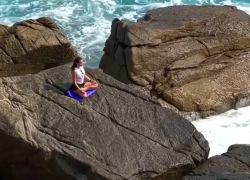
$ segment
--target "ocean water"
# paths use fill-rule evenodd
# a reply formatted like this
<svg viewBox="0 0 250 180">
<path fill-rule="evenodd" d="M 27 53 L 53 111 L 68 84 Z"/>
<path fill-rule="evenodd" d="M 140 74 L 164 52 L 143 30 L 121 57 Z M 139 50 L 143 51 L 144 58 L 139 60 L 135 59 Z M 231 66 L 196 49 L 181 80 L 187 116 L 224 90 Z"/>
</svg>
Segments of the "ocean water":
<svg viewBox="0 0 250 180">
<path fill-rule="evenodd" d="M 111 22 L 115 18 L 123 19 L 131 21 L 135 21 L 144 15 L 147 11 L 152 9 L 174 5 L 206 5 L 210 4 L 217 5 L 235 5 L 240 9 L 250 14 L 250 0 L 171 0 L 0 0 L 0 24 L 11 25 L 16 22 L 27 19 L 35 19 L 43 16 L 50 17 L 58 24 L 62 31 L 66 34 L 70 41 L 84 58 L 87 66 L 91 68 L 95 68 L 98 67 L 104 46 L 104 42 L 108 37 L 110 33 Z M 236 143 L 250 143 L 250 138 L 248 137 L 250 133 L 250 107 L 246 107 L 238 110 L 232 110 L 220 115 L 210 117 L 206 119 L 200 120 L 193 122 L 197 129 L 204 134 L 205 137 L 209 142 L 211 150 L 209 156 L 220 154 L 226 151 L 229 145 Z"/>
<path fill-rule="evenodd" d="M 226 152 L 228 147 L 233 144 L 250 144 L 250 137 L 249 139 L 250 131 L 250 107 L 245 107 L 237 110 L 231 110 L 219 115 L 209 117 L 206 119 L 201 119 L 197 121 L 192 122 L 195 126 L 205 137 L 209 142 L 210 148 L 210 152 L 209 157 L 216 155 L 222 154 L 222 153 Z"/>
</svg>

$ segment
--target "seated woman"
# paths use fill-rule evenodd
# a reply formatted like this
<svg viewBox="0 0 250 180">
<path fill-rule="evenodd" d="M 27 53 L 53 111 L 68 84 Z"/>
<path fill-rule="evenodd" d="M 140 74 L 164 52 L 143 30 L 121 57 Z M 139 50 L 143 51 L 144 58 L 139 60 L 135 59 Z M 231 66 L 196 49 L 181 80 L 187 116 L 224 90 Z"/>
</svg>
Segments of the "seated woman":
<svg viewBox="0 0 250 180">
<path fill-rule="evenodd" d="M 71 65 L 72 75 L 72 87 L 71 87 L 75 93 L 79 95 L 80 97 L 84 98 L 87 96 L 86 91 L 92 89 L 94 89 L 98 87 L 98 83 L 90 78 L 85 74 L 85 71 L 83 65 L 83 61 L 81 57 L 76 57 L 74 60 L 72 67 Z M 89 82 L 84 82 L 87 80 Z"/>
</svg>

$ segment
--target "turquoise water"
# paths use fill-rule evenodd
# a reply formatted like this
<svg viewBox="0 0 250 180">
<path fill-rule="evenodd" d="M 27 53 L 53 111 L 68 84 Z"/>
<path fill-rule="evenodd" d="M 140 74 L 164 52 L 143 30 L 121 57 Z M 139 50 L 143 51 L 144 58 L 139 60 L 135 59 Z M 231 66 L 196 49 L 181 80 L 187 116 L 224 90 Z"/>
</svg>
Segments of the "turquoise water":
<svg viewBox="0 0 250 180">
<path fill-rule="evenodd" d="M 86 60 L 86 66 L 94 68 L 98 67 L 105 41 L 109 35 L 111 23 L 114 18 L 124 19 L 134 21 L 143 16 L 147 11 L 155 8 L 173 5 L 202 5 L 206 4 L 229 5 L 236 5 L 240 9 L 250 12 L 250 2 L 244 1 L 232 1 L 228 0 L 224 1 L 212 0 L 167 0 L 0 0 L 0 23 L 3 24 L 11 25 L 16 22 L 26 19 L 32 18 L 38 18 L 42 16 L 47 16 L 53 19 L 67 36 L 72 44 L 77 48 L 79 52 Z"/>
<path fill-rule="evenodd" d="M 33 0 L 0 0 L 0 23 L 9 25 L 22 20 L 32 18 L 37 18 L 43 16 L 48 16 L 55 20 L 64 33 L 67 35 L 71 43 L 76 46 L 79 52 L 86 59 L 86 66 L 94 68 L 98 67 L 105 41 L 109 35 L 110 31 L 111 21 L 115 18 L 126 19 L 132 21 L 134 21 L 145 14 L 145 12 L 151 9 L 173 5 L 202 5 L 206 4 L 225 5 L 236 5 L 238 8 L 250 13 L 250 2 L 246 1 L 235 1 L 227 0 L 223 1 L 213 0 L 208 1 L 204 0 L 172 0 L 168 1 L 160 0 L 116 0 Z M 232 110 L 218 116 L 214 116 L 204 120 L 193 122 L 197 129 L 203 133 L 205 137 L 209 142 L 211 150 L 210 155 L 211 156 L 223 153 L 227 150 L 228 146 L 235 143 L 250 143 L 250 141 L 248 137 L 250 132 L 250 106 L 236 111 Z"/>
</svg>

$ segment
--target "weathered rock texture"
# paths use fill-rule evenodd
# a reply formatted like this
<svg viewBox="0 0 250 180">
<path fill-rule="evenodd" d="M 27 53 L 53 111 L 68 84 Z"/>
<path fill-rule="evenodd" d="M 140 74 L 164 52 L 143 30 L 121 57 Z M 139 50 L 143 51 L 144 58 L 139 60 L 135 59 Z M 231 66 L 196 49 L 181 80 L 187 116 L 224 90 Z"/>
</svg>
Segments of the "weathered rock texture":
<svg viewBox="0 0 250 180">
<path fill-rule="evenodd" d="M 249 180 L 250 178 L 250 146 L 248 145 L 236 145 L 238 146 L 229 147 L 228 152 L 223 154 L 219 156 L 215 156 L 211 158 L 193 172 L 190 174 L 182 178 L 182 180 Z"/>
<path fill-rule="evenodd" d="M 128 89 L 126 85 L 117 81 L 100 70 L 87 70 L 87 73 L 101 83 L 96 93 L 81 103 L 63 95 L 63 91 L 69 87 L 71 80 L 70 65 L 64 65 L 43 71 L 35 75 L 30 75 L 0 78 L 0 177 L 6 180 L 30 179 L 35 180 L 54 180 L 59 179 L 70 180 L 76 179 L 103 180 L 107 179 L 114 180 L 137 180 L 141 179 L 176 180 L 207 159 L 209 148 L 208 143 L 191 123 L 171 110 L 162 107 L 156 104 L 147 96 L 132 89 Z"/>
<path fill-rule="evenodd" d="M 161 98 L 173 105 L 181 111 L 186 112 L 203 112 L 204 115 L 209 113 L 217 114 L 236 107 L 242 107 L 249 104 L 250 76 L 250 50 L 250 16 L 234 7 L 224 6 L 178 6 L 157 9 L 148 12 L 143 19 L 138 22 L 128 22 L 115 19 L 112 24 L 111 34 L 105 44 L 104 53 L 99 66 L 104 70 L 104 72 L 125 83 L 133 83 L 142 87 L 152 94 L 156 93 Z"/>
<path fill-rule="evenodd" d="M 17 23 L 10 27 L 0 25 L 0 77 L 5 77 L 9 76 L 22 75 L 30 73 L 36 73 L 42 70 L 70 62 L 76 56 L 77 52 L 70 44 L 66 37 L 62 33 L 55 23 L 49 18 L 42 17 L 36 20 L 28 20 Z"/>
</svg>

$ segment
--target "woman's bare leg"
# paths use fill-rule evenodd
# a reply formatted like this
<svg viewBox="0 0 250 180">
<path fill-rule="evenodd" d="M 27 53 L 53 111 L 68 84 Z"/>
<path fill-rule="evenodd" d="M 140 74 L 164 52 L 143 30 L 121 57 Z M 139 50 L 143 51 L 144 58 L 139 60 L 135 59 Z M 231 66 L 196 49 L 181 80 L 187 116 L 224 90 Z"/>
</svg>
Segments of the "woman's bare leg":
<svg viewBox="0 0 250 180">
<path fill-rule="evenodd" d="M 85 98 L 87 95 L 86 91 L 84 92 L 83 92 L 79 90 L 74 90 L 74 92 L 80 96 L 80 97 Z"/>
<path fill-rule="evenodd" d="M 83 89 L 86 91 L 88 90 L 95 89 L 98 87 L 98 83 L 86 82 L 84 85 Z"/>
</svg>

